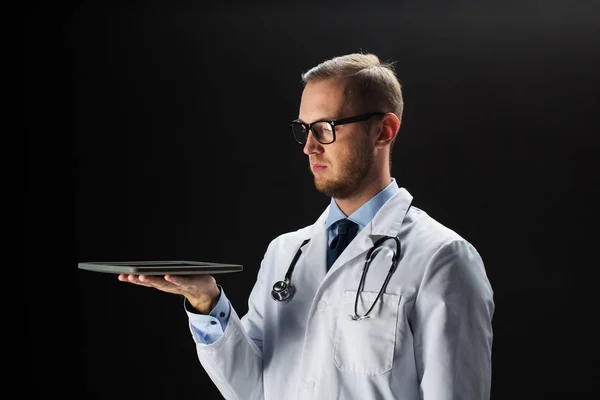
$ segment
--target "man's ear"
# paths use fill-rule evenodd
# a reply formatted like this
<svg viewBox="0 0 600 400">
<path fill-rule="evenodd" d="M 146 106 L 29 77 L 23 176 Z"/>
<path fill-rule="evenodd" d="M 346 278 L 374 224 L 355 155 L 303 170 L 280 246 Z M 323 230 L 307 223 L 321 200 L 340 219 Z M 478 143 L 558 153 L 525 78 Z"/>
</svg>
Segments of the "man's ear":
<svg viewBox="0 0 600 400">
<path fill-rule="evenodd" d="M 398 117 L 393 113 L 386 113 L 383 117 L 380 123 L 380 129 L 378 138 L 376 142 L 376 146 L 386 146 L 390 144 L 396 137 L 400 127 L 400 121 Z"/>
</svg>

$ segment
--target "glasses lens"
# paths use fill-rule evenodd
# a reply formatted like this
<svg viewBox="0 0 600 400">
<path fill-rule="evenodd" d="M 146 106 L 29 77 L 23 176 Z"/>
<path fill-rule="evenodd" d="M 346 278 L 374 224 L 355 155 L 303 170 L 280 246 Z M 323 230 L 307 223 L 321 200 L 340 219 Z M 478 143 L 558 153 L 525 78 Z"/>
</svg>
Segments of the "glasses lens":
<svg viewBox="0 0 600 400">
<path fill-rule="evenodd" d="M 334 138 L 333 129 L 332 125 L 327 122 L 316 122 L 312 127 L 313 132 L 320 143 L 325 144 L 333 142 Z"/>
<path fill-rule="evenodd" d="M 291 124 L 292 132 L 295 138 L 299 143 L 304 144 L 306 143 L 307 137 L 308 132 L 304 124 L 303 124 L 299 122 L 292 122 Z"/>
</svg>

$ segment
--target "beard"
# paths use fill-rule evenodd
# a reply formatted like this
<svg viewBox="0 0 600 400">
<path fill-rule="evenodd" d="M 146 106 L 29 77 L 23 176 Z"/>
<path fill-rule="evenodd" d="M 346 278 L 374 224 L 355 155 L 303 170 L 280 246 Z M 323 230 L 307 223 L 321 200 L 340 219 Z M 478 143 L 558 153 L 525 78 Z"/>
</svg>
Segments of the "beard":
<svg viewBox="0 0 600 400">
<path fill-rule="evenodd" d="M 328 196 L 340 199 L 348 198 L 359 191 L 368 175 L 372 166 L 374 157 L 373 152 L 370 146 L 368 135 L 364 135 L 364 140 L 359 145 L 352 149 L 348 155 L 340 159 L 338 167 L 338 176 L 334 178 L 324 178 L 313 173 L 315 186 L 318 191 Z"/>
</svg>

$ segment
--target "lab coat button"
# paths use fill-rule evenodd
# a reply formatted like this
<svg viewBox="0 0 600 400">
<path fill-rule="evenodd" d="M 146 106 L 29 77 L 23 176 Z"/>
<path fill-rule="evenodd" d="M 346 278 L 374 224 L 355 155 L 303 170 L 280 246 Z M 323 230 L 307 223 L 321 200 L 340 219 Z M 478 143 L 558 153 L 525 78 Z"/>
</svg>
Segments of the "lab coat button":
<svg viewBox="0 0 600 400">
<path fill-rule="evenodd" d="M 326 301 L 322 300 L 318 302 L 317 308 L 323 310 L 321 309 L 325 309 L 328 305 Z"/>
<path fill-rule="evenodd" d="M 311 389 L 315 387 L 315 381 L 311 380 L 310 380 L 306 382 L 307 387 L 310 389 Z"/>
</svg>

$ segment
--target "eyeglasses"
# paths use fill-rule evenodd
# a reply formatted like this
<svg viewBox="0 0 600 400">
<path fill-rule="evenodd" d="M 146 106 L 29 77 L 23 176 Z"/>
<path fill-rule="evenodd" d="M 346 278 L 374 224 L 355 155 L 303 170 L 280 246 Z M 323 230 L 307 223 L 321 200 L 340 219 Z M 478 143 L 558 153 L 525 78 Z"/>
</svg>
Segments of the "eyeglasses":
<svg viewBox="0 0 600 400">
<path fill-rule="evenodd" d="M 372 112 L 335 120 L 321 120 L 308 124 L 296 119 L 289 124 L 296 141 L 300 144 L 304 145 L 307 141 L 309 132 L 310 131 L 318 142 L 322 144 L 328 144 L 333 143 L 336 139 L 335 127 L 356 122 L 365 121 L 375 116 L 385 115 L 387 113 L 381 112 Z"/>
</svg>

